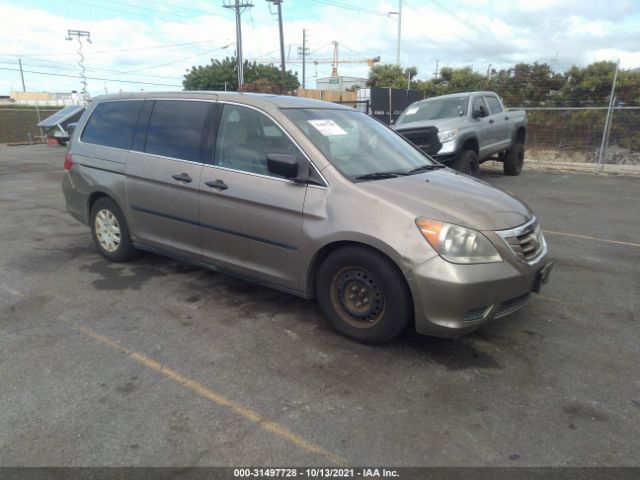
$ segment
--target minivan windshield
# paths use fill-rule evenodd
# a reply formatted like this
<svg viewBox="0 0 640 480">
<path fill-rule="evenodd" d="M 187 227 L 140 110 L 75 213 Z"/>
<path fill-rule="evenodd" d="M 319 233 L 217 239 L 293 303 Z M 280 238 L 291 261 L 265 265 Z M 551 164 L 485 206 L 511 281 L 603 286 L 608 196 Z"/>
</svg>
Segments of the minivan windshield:
<svg viewBox="0 0 640 480">
<path fill-rule="evenodd" d="M 409 106 L 399 117 L 395 124 L 432 120 L 461 117 L 467 115 L 469 96 L 464 96 L 452 97 L 429 100 Z"/>
<path fill-rule="evenodd" d="M 371 180 L 389 178 L 400 175 L 408 175 L 442 167 L 440 165 L 385 125 L 361 112 L 341 109 L 311 109 L 286 109 L 282 110 L 340 172 L 352 180 Z"/>
</svg>

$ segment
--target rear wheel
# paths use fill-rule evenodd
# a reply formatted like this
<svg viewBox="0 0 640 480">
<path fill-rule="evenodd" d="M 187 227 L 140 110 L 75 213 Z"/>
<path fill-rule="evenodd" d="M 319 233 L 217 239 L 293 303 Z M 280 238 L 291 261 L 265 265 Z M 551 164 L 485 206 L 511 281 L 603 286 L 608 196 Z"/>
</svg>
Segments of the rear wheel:
<svg viewBox="0 0 640 480">
<path fill-rule="evenodd" d="M 316 281 L 316 294 L 319 307 L 324 317 L 337 332 L 360 343 L 377 344 L 388 342 L 402 332 L 409 324 L 413 311 L 411 298 L 402 275 L 395 265 L 382 255 L 370 249 L 355 246 L 342 248 L 330 254 L 320 266 Z"/>
<path fill-rule="evenodd" d="M 479 162 L 478 155 L 472 150 L 463 150 L 454 160 L 451 165 L 451 167 L 461 172 L 475 177 L 478 176 L 479 170 Z"/>
<path fill-rule="evenodd" d="M 524 161 L 524 146 L 522 143 L 516 142 L 510 150 L 508 150 L 504 156 L 503 163 L 503 170 L 505 175 L 516 176 L 520 174 L 522 170 Z"/>
<path fill-rule="evenodd" d="M 102 197 L 95 202 L 91 210 L 90 222 L 93 238 L 97 248 L 102 255 L 110 261 L 119 262 L 127 261 L 137 256 L 138 252 L 132 245 L 127 224 L 122 212 L 116 203 L 108 197 Z"/>
</svg>

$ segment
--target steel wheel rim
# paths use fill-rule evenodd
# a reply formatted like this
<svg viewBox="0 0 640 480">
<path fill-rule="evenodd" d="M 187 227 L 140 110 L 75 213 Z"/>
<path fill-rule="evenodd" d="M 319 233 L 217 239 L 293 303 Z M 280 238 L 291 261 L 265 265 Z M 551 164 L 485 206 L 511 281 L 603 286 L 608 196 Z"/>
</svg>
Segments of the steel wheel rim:
<svg viewBox="0 0 640 480">
<path fill-rule="evenodd" d="M 100 209 L 95 218 L 95 227 L 96 237 L 101 248 L 110 253 L 116 252 L 120 245 L 122 236 L 119 223 L 114 214 L 109 209 Z"/>
<path fill-rule="evenodd" d="M 372 328 L 379 323 L 385 313 L 385 300 L 382 286 L 376 277 L 365 269 L 358 267 L 345 267 L 336 273 L 332 279 L 330 288 L 331 300 L 335 310 L 344 322 L 353 327 L 364 329 Z"/>
</svg>

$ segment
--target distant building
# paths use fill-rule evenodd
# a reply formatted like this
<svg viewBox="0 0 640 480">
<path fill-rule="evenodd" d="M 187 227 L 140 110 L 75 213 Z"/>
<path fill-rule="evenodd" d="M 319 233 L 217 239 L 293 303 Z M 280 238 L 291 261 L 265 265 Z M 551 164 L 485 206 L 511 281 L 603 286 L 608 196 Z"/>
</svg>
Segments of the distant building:
<svg viewBox="0 0 640 480">
<path fill-rule="evenodd" d="M 13 103 L 22 105 L 53 106 L 58 106 L 63 107 L 73 105 L 78 105 L 82 103 L 82 95 L 76 92 L 64 93 L 36 92 L 26 92 L 14 91 L 10 93 L 10 98 Z"/>
<path fill-rule="evenodd" d="M 316 88 L 319 90 L 331 90 L 344 91 L 356 86 L 363 88 L 366 86 L 367 79 L 365 78 L 346 76 L 328 76 L 330 77 L 318 78 L 316 81 Z"/>
</svg>

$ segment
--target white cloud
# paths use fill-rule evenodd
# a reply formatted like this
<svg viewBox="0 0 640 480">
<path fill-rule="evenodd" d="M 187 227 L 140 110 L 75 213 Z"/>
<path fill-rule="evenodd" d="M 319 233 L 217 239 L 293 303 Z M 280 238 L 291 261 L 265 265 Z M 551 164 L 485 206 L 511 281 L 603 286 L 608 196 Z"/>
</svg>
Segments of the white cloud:
<svg viewBox="0 0 640 480">
<path fill-rule="evenodd" d="M 509 0 L 433 1 L 410 0 L 405 3 L 402 22 L 402 65 L 417 65 L 420 78 L 429 78 L 438 59 L 440 66 L 471 66 L 483 72 L 490 62 L 494 68 L 508 67 L 518 62 L 547 61 L 560 68 L 602 59 L 621 59 L 624 68 L 640 66 L 640 41 L 638 34 L 640 4 L 628 1 L 611 2 L 568 0 L 521 1 L 521 6 Z M 131 17 L 119 18 L 116 12 L 111 19 L 90 21 L 80 19 L 81 13 L 62 14 L 0 3 L 0 17 L 5 19 L 0 37 L 0 67 L 16 69 L 19 53 L 26 71 L 41 71 L 78 76 L 77 43 L 64 41 L 68 28 L 91 30 L 93 43 L 84 47 L 88 75 L 109 80 L 89 80 L 90 93 L 99 94 L 105 90 L 178 89 L 185 69 L 193 65 L 208 63 L 210 58 L 233 55 L 234 46 L 223 51 L 219 48 L 235 41 L 234 13 L 207 0 L 195 0 L 189 4 L 188 9 L 202 11 L 202 15 L 188 19 L 183 16 L 168 17 L 169 11 L 158 5 L 157 19 Z M 297 59 L 296 48 L 302 42 L 302 29 L 307 28 L 310 49 L 323 57 L 331 57 L 330 41 L 337 40 L 341 43 L 340 59 L 351 59 L 378 56 L 386 63 L 395 63 L 397 16 L 370 15 L 314 3 L 305 20 L 294 18 L 292 2 L 284 3 L 285 43 L 292 59 Z M 270 15 L 265 2 L 255 2 L 256 6 L 243 16 L 243 38 L 245 58 L 279 58 L 278 28 L 275 16 Z M 25 73 L 26 88 L 34 90 L 67 91 L 80 88 L 79 79 Z M 19 72 L 0 70 L 0 94 L 21 86 Z M 307 85 L 314 86 L 313 75 L 326 76 L 331 72 L 331 64 L 308 64 Z M 367 77 L 367 64 L 348 63 L 338 66 L 341 74 Z M 360 4 L 364 8 L 385 12 L 397 10 L 397 1 L 382 1 Z M 112 80 L 124 80 L 171 84 L 177 87 L 117 83 Z M 159 49 L 123 50 L 189 42 L 203 42 Z M 291 63 L 288 67 L 300 72 L 301 64 Z M 139 70 L 122 76 L 116 72 Z M 36 55 L 39 53 L 60 53 L 52 56 Z"/>
</svg>

